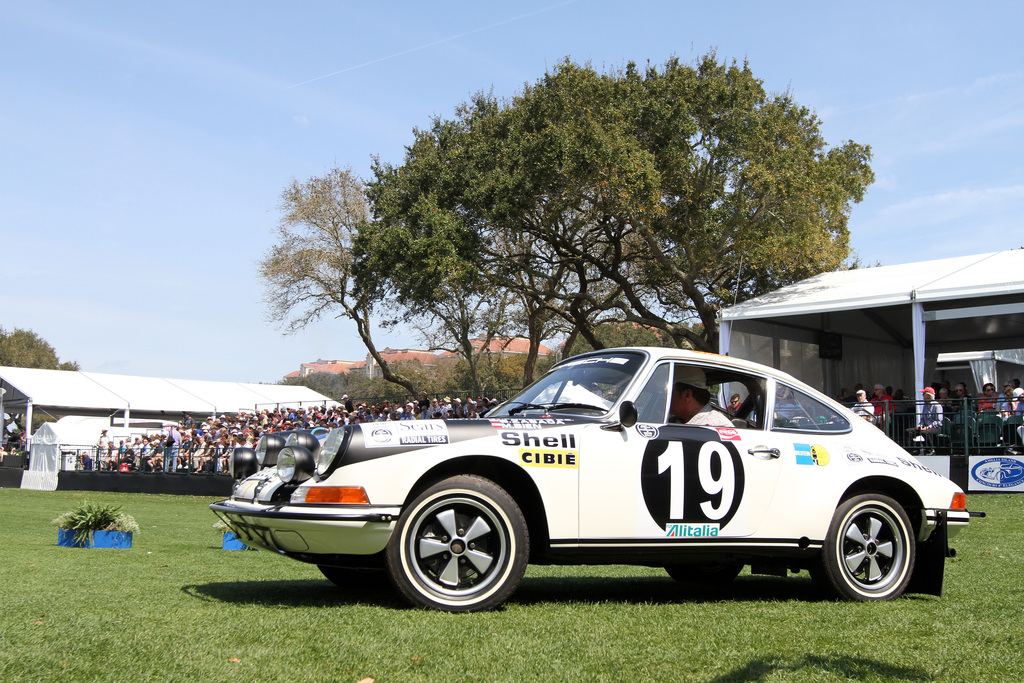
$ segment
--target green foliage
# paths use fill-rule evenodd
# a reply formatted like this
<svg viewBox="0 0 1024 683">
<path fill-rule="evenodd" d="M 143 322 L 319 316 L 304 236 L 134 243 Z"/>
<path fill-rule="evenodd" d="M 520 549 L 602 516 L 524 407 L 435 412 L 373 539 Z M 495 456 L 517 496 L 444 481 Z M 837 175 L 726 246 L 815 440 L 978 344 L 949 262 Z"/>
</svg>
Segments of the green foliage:
<svg viewBox="0 0 1024 683">
<path fill-rule="evenodd" d="M 669 336 L 660 330 L 631 323 L 605 323 L 595 328 L 595 334 L 600 344 L 600 348 L 609 348 L 634 346 L 665 347 L 671 348 L 675 346 Z M 570 348 L 565 348 L 565 357 L 575 356 L 595 349 L 586 339 L 576 339 Z"/>
<path fill-rule="evenodd" d="M 121 511 L 121 507 L 108 504 L 104 505 L 95 505 L 89 502 L 83 502 L 80 506 L 53 519 L 51 523 L 62 529 L 75 531 L 75 541 L 81 543 L 87 543 L 93 531 L 104 531 L 139 532 L 139 526 L 133 517 Z"/>
<path fill-rule="evenodd" d="M 872 179 L 869 147 L 849 141 L 830 150 L 820 134 L 820 120 L 786 93 L 769 95 L 747 65 L 719 63 L 713 52 L 686 66 L 675 59 L 641 73 L 634 65 L 604 74 L 567 60 L 507 102 L 482 93 L 458 109 L 454 120 L 436 119 L 429 129 L 418 131 L 401 167 L 378 163 L 367 189 L 377 221 L 364 227 L 354 245 L 360 276 L 367 282 L 384 282 L 404 301 L 425 302 L 443 281 L 485 281 L 492 290 L 514 292 L 522 303 L 524 320 L 540 325 L 558 319 L 594 347 L 601 345 L 595 330 L 604 322 L 627 322 L 661 330 L 675 346 L 717 350 L 717 311 L 722 307 L 824 271 L 840 269 L 849 254 L 847 222 L 850 204 L 861 200 Z"/>
<path fill-rule="evenodd" d="M 501 611 L 457 616 L 409 609 L 386 585 L 364 582 L 342 589 L 326 581 L 313 566 L 265 552 L 224 552 L 205 497 L 102 493 L 95 500 L 131 508 L 147 532 L 130 549 L 113 553 L 69 553 L 57 547 L 44 522 L 77 501 L 76 492 L 2 489 L 0 539 L 5 566 L 4 599 L 0 603 L 0 628 L 9 647 L 0 648 L 0 679 L 7 681 L 185 680 L 220 681 L 322 680 L 352 682 L 370 678 L 380 681 L 737 681 L 969 681 L 982 683 L 1024 680 L 1024 661 L 1019 657 L 1024 623 L 1019 599 L 1024 560 L 1024 495 L 970 495 L 968 507 L 988 512 L 953 541 L 958 556 L 947 561 L 944 597 L 914 595 L 888 603 L 861 604 L 819 600 L 806 574 L 782 578 L 742 574 L 732 585 L 714 590 L 675 583 L 659 568 L 615 566 L 531 566 L 521 587 Z M 167 643 L 189 642 L 188 653 Z"/>
<path fill-rule="evenodd" d="M 0 366 L 75 371 L 80 369 L 77 362 L 61 362 L 52 346 L 38 335 L 30 330 L 16 328 L 9 333 L 0 326 Z"/>
</svg>

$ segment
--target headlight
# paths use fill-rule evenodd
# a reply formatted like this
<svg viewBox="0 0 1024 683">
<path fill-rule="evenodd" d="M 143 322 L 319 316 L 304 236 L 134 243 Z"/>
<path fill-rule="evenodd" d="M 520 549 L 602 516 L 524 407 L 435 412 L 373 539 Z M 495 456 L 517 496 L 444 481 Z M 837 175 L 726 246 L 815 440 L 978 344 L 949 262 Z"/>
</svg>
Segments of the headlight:
<svg viewBox="0 0 1024 683">
<path fill-rule="evenodd" d="M 340 451 L 342 446 L 349 431 L 343 428 L 338 428 L 330 431 L 323 443 L 320 447 L 316 454 L 316 474 L 321 477 L 328 471 Z"/>
<path fill-rule="evenodd" d="M 301 483 L 311 477 L 315 467 L 314 457 L 310 450 L 301 446 L 287 446 L 279 452 L 277 459 L 277 472 L 280 479 L 286 483 Z"/>
<path fill-rule="evenodd" d="M 320 441 L 309 431 L 302 430 L 289 433 L 286 440 L 286 446 L 300 446 L 305 448 L 315 455 L 320 447 Z"/>
<path fill-rule="evenodd" d="M 286 445 L 286 434 L 280 433 L 270 433 L 262 436 L 257 446 L 256 452 L 258 464 L 262 467 L 268 467 L 276 464 L 279 451 Z"/>
<path fill-rule="evenodd" d="M 259 467 L 257 460 L 257 452 L 250 448 L 244 446 L 235 448 L 229 461 L 230 474 L 236 480 L 245 479 L 258 471 Z"/>
</svg>

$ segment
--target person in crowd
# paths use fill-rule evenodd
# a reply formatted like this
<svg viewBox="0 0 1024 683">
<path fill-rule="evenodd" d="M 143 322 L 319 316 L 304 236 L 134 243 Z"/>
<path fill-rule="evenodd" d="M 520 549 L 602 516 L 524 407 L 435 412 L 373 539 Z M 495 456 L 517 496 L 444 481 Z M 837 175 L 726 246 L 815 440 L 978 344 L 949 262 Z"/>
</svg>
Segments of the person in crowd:
<svg viewBox="0 0 1024 683">
<path fill-rule="evenodd" d="M 737 393 L 733 393 L 729 399 L 729 404 L 727 410 L 730 415 L 735 415 L 741 406 L 742 405 L 741 396 Z"/>
<path fill-rule="evenodd" d="M 851 408 L 854 413 L 866 420 L 872 421 L 874 418 L 874 406 L 867 398 L 867 393 L 862 387 L 855 392 L 856 401 Z"/>
<path fill-rule="evenodd" d="M 174 472 L 177 465 L 177 458 L 182 440 L 181 434 L 178 430 L 176 424 L 172 423 L 169 427 L 166 440 L 164 443 L 164 471 L 168 473 Z"/>
<path fill-rule="evenodd" d="M 102 464 L 105 456 L 107 455 L 108 447 L 110 444 L 110 440 L 108 436 L 108 430 L 103 429 L 97 443 L 96 450 L 96 460 L 98 468 L 102 468 Z"/>
<path fill-rule="evenodd" d="M 922 447 L 921 454 L 926 455 L 934 454 L 935 436 L 941 432 L 943 424 L 943 410 L 941 405 L 935 401 L 935 390 L 931 387 L 925 387 L 921 392 L 924 400 L 918 420 L 917 425 L 906 430 L 908 438 L 912 443 L 921 438 Z"/>
<path fill-rule="evenodd" d="M 965 408 L 965 405 L 970 406 L 971 397 L 967 391 L 965 383 L 959 383 L 955 385 L 954 392 L 948 409 L 955 413 L 959 412 Z"/>
<path fill-rule="evenodd" d="M 875 383 L 873 396 L 869 399 L 874 408 L 874 421 L 877 426 L 884 427 L 892 408 L 893 397 L 888 392 L 885 386 Z"/>
<path fill-rule="evenodd" d="M 698 368 L 688 366 L 676 370 L 670 406 L 670 422 L 717 427 L 733 427 L 730 418 L 710 404 L 711 395 L 703 371 Z"/>
<path fill-rule="evenodd" d="M 84 450 L 83 449 L 81 457 L 81 469 L 85 471 L 91 471 L 93 468 L 93 460 L 90 456 L 88 451 Z M 0 448 L 0 462 L 2 462 L 2 448 Z"/>
<path fill-rule="evenodd" d="M 981 411 L 992 410 L 996 410 L 996 402 L 997 398 L 994 384 L 987 382 L 983 386 L 983 392 L 981 397 L 977 400 L 976 410 Z"/>
<path fill-rule="evenodd" d="M 995 402 L 995 409 L 999 411 L 1001 415 L 1004 419 L 1014 413 L 1016 406 L 1016 401 L 1013 393 L 1014 388 L 1011 382 L 1008 380 L 1003 382 L 1002 395 L 997 398 Z"/>
<path fill-rule="evenodd" d="M 941 406 L 943 407 L 944 413 L 947 416 L 953 412 L 952 405 L 954 401 L 950 396 L 950 392 L 949 388 L 945 386 L 941 386 L 938 391 L 937 399 Z"/>
</svg>

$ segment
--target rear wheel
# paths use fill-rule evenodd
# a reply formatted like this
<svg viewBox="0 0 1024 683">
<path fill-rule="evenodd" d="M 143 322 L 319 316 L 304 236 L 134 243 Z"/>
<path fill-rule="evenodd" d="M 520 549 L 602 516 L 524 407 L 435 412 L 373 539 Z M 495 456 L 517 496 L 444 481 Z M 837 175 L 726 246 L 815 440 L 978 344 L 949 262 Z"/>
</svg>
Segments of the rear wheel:
<svg viewBox="0 0 1024 683">
<path fill-rule="evenodd" d="M 519 507 L 507 492 L 492 481 L 477 476 L 461 475 L 444 480 L 426 490 L 411 503 L 401 516 L 386 550 L 387 569 L 394 584 L 406 599 L 417 606 L 453 612 L 481 611 L 499 606 L 515 591 L 524 575 L 529 555 L 529 541 L 525 520 Z"/>
<path fill-rule="evenodd" d="M 916 546 L 911 524 L 905 511 L 895 500 L 880 494 L 866 494 L 854 497 L 842 503 L 836 510 L 818 564 L 812 568 L 812 576 L 825 591 L 836 596 L 857 601 L 893 600 L 903 593 L 910 579 L 914 565 Z"/>
</svg>

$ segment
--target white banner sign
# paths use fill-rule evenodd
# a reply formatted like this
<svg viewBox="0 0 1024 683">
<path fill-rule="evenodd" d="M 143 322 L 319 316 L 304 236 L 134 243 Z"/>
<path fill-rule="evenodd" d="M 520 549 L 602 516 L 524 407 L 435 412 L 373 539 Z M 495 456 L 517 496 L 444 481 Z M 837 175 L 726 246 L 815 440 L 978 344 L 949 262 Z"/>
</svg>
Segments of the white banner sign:
<svg viewBox="0 0 1024 683">
<path fill-rule="evenodd" d="M 950 456 L 915 456 L 917 460 L 926 467 L 939 474 L 947 478 L 950 477 Z"/>
</svg>

